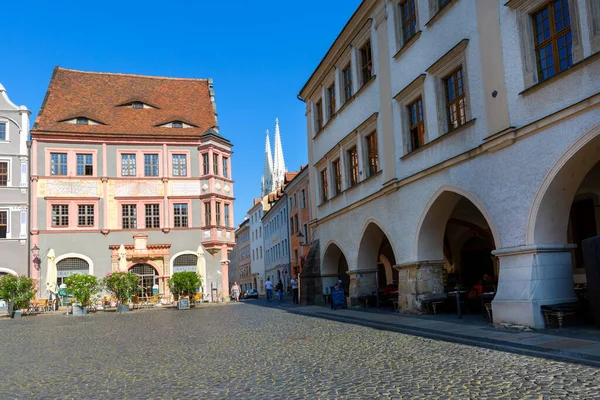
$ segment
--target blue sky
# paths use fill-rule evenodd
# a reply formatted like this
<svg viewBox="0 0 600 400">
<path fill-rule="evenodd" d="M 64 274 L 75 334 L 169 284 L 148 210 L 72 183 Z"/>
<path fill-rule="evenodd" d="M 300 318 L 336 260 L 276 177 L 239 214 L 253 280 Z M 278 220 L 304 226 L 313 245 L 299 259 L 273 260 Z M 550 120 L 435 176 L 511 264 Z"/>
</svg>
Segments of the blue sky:
<svg viewBox="0 0 600 400">
<path fill-rule="evenodd" d="M 220 132 L 234 144 L 233 169 L 235 184 L 235 224 L 242 221 L 254 198 L 260 196 L 260 179 L 262 175 L 265 129 L 274 134 L 275 117 L 279 117 L 287 170 L 296 170 L 308 161 L 304 104 L 295 97 L 362 0 L 304 0 L 297 2 L 266 0 L 255 2 L 246 0 L 208 1 L 97 1 L 35 0 L 28 2 L 2 1 L 3 24 L 0 36 L 3 59 L 0 65 L 0 79 L 14 103 L 26 105 L 32 112 L 32 123 L 40 107 L 54 66 L 91 71 L 130 73 L 177 77 L 214 78 Z"/>
</svg>

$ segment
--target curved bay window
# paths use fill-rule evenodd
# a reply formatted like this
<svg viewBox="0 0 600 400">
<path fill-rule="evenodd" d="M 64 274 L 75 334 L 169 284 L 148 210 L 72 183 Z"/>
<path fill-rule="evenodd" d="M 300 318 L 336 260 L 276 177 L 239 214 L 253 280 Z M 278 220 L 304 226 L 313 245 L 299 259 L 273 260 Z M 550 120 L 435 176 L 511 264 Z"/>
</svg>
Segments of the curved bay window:
<svg viewBox="0 0 600 400">
<path fill-rule="evenodd" d="M 158 274 L 155 268 L 148 264 L 136 264 L 129 270 L 132 272 L 140 276 L 140 282 L 138 285 L 138 294 L 142 296 L 152 296 L 152 289 L 155 284 L 158 285 Z"/>
<path fill-rule="evenodd" d="M 59 286 L 64 283 L 64 278 L 76 273 L 83 274 L 89 274 L 89 263 L 85 260 L 81 258 L 75 257 L 70 257 L 59 261 L 57 264 L 57 285 Z"/>
<path fill-rule="evenodd" d="M 186 271 L 196 271 L 196 268 L 198 257 L 196 254 L 184 254 L 177 257 L 173 262 L 173 273 L 181 272 Z"/>
</svg>

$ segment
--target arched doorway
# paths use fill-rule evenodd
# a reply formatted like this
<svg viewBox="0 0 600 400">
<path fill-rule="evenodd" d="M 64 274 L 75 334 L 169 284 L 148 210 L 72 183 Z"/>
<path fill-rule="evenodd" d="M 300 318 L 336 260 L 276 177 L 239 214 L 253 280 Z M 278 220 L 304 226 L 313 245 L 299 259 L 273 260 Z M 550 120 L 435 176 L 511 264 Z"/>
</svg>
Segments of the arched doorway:
<svg viewBox="0 0 600 400">
<path fill-rule="evenodd" d="M 421 307 L 418 302 L 432 298 L 447 297 L 446 309 L 456 311 L 456 295 L 461 295 L 462 303 L 470 313 L 479 313 L 484 311 L 484 305 L 492 302 L 497 289 L 499 272 L 496 260 L 492 253 L 497 247 L 496 235 L 490 219 L 482 205 L 469 193 L 456 188 L 445 188 L 439 192 L 425 212 L 417 238 L 416 249 L 419 262 L 427 265 L 428 282 L 425 286 L 431 289 L 417 294 L 415 307 Z"/>
<path fill-rule="evenodd" d="M 156 270 L 152 265 L 148 264 L 136 264 L 130 268 L 130 272 L 132 272 L 140 276 L 140 281 L 138 287 L 138 293 L 142 296 L 152 296 L 152 290 L 154 285 L 158 285 L 158 280 L 159 276 Z"/>
<path fill-rule="evenodd" d="M 538 318 L 537 325 L 544 326 L 540 316 L 540 306 L 547 304 L 555 304 L 569 302 L 579 302 L 579 312 L 565 320 L 565 324 L 591 323 L 591 294 L 600 289 L 600 282 L 588 282 L 582 248 L 583 240 L 596 236 L 600 233 L 600 151 L 600 124 L 595 129 L 591 130 L 565 152 L 548 174 L 537 193 L 531 212 L 527 232 L 527 243 L 543 249 L 545 258 L 540 258 L 539 266 L 547 271 L 545 280 L 549 282 L 533 293 L 528 293 L 529 297 L 535 299 L 532 305 L 535 314 Z"/>
<path fill-rule="evenodd" d="M 392 268 L 396 263 L 396 257 L 391 242 L 379 225 L 374 222 L 370 222 L 364 231 L 359 246 L 357 262 L 357 271 L 352 273 L 350 286 L 354 302 L 362 297 L 365 303 L 375 306 L 379 297 L 379 306 L 383 305 L 391 307 L 393 298 L 397 297 L 398 289 L 398 272 Z"/>
<path fill-rule="evenodd" d="M 340 279 L 346 295 L 349 296 L 350 278 L 348 274 L 348 264 L 345 255 L 338 245 L 334 243 L 330 243 L 327 247 L 325 251 L 321 268 L 322 284 L 326 294 L 328 294 L 330 287 L 336 284 Z"/>
<path fill-rule="evenodd" d="M 60 259 L 57 263 L 57 286 L 60 287 L 64 283 L 64 279 L 69 276 L 76 273 L 83 274 L 90 274 L 90 266 L 87 260 L 77 257 L 65 257 L 67 258 Z"/>
</svg>

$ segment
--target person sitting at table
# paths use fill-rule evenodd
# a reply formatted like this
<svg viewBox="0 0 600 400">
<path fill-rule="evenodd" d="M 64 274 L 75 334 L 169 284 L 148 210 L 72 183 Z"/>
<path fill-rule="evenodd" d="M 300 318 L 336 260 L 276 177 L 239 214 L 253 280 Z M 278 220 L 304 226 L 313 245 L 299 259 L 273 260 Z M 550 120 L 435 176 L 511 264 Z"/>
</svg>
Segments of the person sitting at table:
<svg viewBox="0 0 600 400">
<path fill-rule="evenodd" d="M 479 280 L 477 284 L 472 286 L 471 290 L 476 290 L 478 296 L 481 296 L 483 292 L 483 281 L 481 280 Z"/>
</svg>

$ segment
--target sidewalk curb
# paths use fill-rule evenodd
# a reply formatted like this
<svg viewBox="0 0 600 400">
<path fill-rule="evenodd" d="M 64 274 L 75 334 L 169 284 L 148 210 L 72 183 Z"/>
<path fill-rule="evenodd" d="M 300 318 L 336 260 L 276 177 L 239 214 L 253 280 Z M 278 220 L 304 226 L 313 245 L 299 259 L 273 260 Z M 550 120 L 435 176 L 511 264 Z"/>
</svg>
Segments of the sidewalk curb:
<svg viewBox="0 0 600 400">
<path fill-rule="evenodd" d="M 553 360 L 585 365 L 600 368 L 600 357 L 568 351 L 551 349 L 543 349 L 536 346 L 512 343 L 508 343 L 504 341 L 486 338 L 474 338 L 466 335 L 446 333 L 425 328 L 420 328 L 397 324 L 387 323 L 383 323 L 362 318 L 333 315 L 329 313 L 321 312 L 305 312 L 298 310 L 288 310 L 288 312 L 306 316 L 310 316 L 339 322 L 356 324 L 377 329 L 407 334 L 426 338 L 496 350 L 504 351 L 522 355 L 537 357 L 541 357 Z"/>
</svg>

